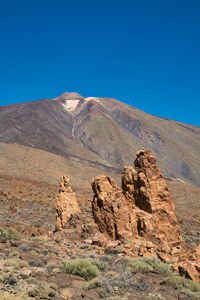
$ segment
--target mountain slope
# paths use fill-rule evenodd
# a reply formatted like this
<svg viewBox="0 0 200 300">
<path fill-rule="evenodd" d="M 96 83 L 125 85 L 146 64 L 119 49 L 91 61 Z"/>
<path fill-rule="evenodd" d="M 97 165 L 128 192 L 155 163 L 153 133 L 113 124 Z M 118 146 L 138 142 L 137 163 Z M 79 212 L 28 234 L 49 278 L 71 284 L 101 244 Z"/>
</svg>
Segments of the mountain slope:
<svg viewBox="0 0 200 300">
<path fill-rule="evenodd" d="M 200 128 L 195 126 L 185 124 L 171 120 L 157 117 L 146 113 L 116 100 L 107 98 L 84 98 L 76 93 L 66 93 L 54 99 L 49 99 L 39 100 L 34 102 L 24 103 L 0 107 L 0 141 L 8 143 L 16 143 L 51 152 L 81 162 L 103 168 L 121 169 L 125 165 L 132 164 L 135 157 L 135 151 L 143 147 L 151 150 L 156 156 L 160 166 L 166 177 L 175 178 L 181 178 L 195 185 L 200 185 Z"/>
</svg>

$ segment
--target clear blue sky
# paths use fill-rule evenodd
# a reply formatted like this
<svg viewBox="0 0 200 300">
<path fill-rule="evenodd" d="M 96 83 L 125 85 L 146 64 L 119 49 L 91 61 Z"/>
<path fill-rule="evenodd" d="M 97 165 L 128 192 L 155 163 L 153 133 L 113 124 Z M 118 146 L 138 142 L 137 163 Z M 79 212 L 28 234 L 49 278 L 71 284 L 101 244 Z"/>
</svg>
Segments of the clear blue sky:
<svg viewBox="0 0 200 300">
<path fill-rule="evenodd" d="M 30 101 L 45 98 L 53 98 L 67 91 L 75 91 L 85 96 L 112 97 L 153 114 L 200 126 L 200 0 L 135 0 L 129 1 L 95 0 L 91 1 L 85 0 L 0 0 L 0 26 L 1 30 L 0 43 L 0 81 L 1 105 Z"/>
</svg>

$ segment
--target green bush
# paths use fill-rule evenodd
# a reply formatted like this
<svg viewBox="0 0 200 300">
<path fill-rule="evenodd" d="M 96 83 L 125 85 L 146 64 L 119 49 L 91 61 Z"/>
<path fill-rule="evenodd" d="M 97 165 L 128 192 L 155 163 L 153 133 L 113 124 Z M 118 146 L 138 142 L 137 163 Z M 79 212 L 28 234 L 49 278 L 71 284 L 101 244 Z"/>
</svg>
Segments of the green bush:
<svg viewBox="0 0 200 300">
<path fill-rule="evenodd" d="M 200 296 L 200 286 L 197 282 L 187 279 L 184 278 L 177 275 L 177 276 L 174 275 L 166 278 L 167 281 L 176 285 L 176 287 L 182 290 L 187 290 L 191 292 L 196 293 Z"/>
<path fill-rule="evenodd" d="M 5 229 L 0 228 L 0 241 L 5 240 L 19 240 L 21 237 L 19 233 L 15 230 L 10 228 L 6 230 L 7 229 L 3 230 Z"/>
<path fill-rule="evenodd" d="M 94 278 L 99 276 L 99 271 L 96 265 L 93 264 L 92 259 L 88 259 L 87 258 L 83 259 L 75 259 L 71 261 L 64 261 L 63 264 L 63 271 L 74 275 L 78 275 L 86 279 L 86 280 L 90 280 Z"/>
<path fill-rule="evenodd" d="M 130 264 L 128 265 L 136 271 L 154 271 L 159 273 L 163 275 L 169 275 L 173 273 L 170 269 L 169 265 L 166 264 L 161 262 L 158 258 L 154 257 L 143 257 L 143 258 L 131 260 Z"/>
<path fill-rule="evenodd" d="M 104 271 L 105 270 L 107 266 L 107 262 L 104 262 L 100 260 L 96 259 L 92 259 L 91 261 L 93 265 L 95 265 L 100 271 Z"/>
</svg>

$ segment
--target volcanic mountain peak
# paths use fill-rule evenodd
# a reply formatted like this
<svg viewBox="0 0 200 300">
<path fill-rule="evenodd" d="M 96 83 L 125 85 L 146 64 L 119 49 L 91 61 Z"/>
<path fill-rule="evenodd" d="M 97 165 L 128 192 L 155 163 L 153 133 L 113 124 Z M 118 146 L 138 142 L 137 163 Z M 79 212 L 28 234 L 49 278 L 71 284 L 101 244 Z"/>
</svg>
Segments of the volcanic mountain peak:
<svg viewBox="0 0 200 300">
<path fill-rule="evenodd" d="M 75 92 L 66 92 L 64 93 L 60 96 L 53 99 L 54 100 L 80 100 L 84 99 L 84 97 Z"/>
<path fill-rule="evenodd" d="M 53 99 L 61 103 L 66 110 L 66 111 L 70 112 L 70 113 L 74 111 L 79 103 L 79 102 L 84 100 L 84 97 L 75 92 L 70 92 L 72 93 L 66 92 L 60 96 Z"/>
<path fill-rule="evenodd" d="M 0 141 L 8 143 L 16 143 L 40 149 L 91 165 L 99 166 L 103 168 L 112 167 L 115 171 L 120 169 L 125 165 L 131 165 L 134 152 L 143 147 L 149 149 L 156 155 L 159 164 L 165 176 L 169 178 L 178 178 L 199 186 L 200 178 L 199 172 L 200 164 L 199 155 L 200 141 L 199 137 L 200 133 L 200 128 L 190 125 L 180 123 L 172 120 L 160 118 L 146 113 L 114 99 L 101 97 L 84 97 L 75 92 L 66 92 L 60 96 L 53 99 L 49 99 L 0 107 Z"/>
<path fill-rule="evenodd" d="M 85 98 L 77 93 L 75 92 L 70 92 L 72 93 L 66 92 L 60 96 L 53 99 L 54 100 L 55 100 L 59 103 L 61 103 L 68 113 L 73 113 L 78 105 L 78 104 L 82 104 L 87 102 L 94 101 L 99 102 L 97 101 L 102 99 L 98 97 L 89 97 Z"/>
</svg>

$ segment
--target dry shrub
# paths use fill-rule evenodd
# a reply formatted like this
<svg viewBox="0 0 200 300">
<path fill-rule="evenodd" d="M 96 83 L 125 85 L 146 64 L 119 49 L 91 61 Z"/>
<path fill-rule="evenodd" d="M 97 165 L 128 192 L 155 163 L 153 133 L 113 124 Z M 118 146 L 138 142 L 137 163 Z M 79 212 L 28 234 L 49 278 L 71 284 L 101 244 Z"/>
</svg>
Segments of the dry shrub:
<svg viewBox="0 0 200 300">
<path fill-rule="evenodd" d="M 17 233 L 19 232 L 11 228 L 5 229 L 0 228 L 0 241 L 5 240 L 19 240 L 21 237 L 19 233 Z"/>
<path fill-rule="evenodd" d="M 172 270 L 171 272 L 169 265 L 162 262 L 157 258 L 155 257 L 142 257 L 144 258 L 135 259 L 131 260 L 130 264 L 128 265 L 136 271 L 152 271 L 157 272 L 163 275 L 168 275 L 172 274 Z"/>
<path fill-rule="evenodd" d="M 21 293 L 19 294 L 11 294 L 7 292 L 0 292 L 0 299 L 3 300 L 30 300 L 30 298 L 26 296 L 27 295 Z"/>
<path fill-rule="evenodd" d="M 63 264 L 63 271 L 70 274 L 77 275 L 78 275 L 86 279 L 86 280 L 90 280 L 94 278 L 99 276 L 99 272 L 98 267 L 91 262 L 94 260 L 85 258 L 86 259 L 75 259 L 71 261 L 64 261 Z"/>
</svg>

